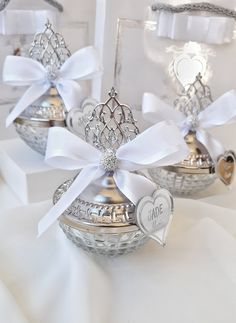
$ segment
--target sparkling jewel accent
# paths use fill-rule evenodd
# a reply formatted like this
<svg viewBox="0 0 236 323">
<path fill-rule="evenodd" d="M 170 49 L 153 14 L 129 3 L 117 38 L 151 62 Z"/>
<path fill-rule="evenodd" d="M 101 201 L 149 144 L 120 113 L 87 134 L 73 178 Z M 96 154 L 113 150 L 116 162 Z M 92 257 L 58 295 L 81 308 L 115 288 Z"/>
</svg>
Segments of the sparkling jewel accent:
<svg viewBox="0 0 236 323">
<path fill-rule="evenodd" d="M 51 83 L 55 83 L 53 82 L 58 78 L 59 74 L 59 73 L 58 69 L 56 69 L 52 66 L 48 65 L 50 66 L 47 66 L 47 78 Z"/>
<path fill-rule="evenodd" d="M 190 115 L 186 118 L 185 123 L 185 124 L 188 130 L 194 131 L 198 128 L 199 124 L 198 116 L 196 115 Z"/>
<path fill-rule="evenodd" d="M 108 149 L 103 153 L 101 158 L 100 160 L 100 164 L 105 170 L 109 172 L 114 171 L 116 170 L 118 165 L 118 161 L 116 155 L 114 151 L 110 149 Z"/>
</svg>

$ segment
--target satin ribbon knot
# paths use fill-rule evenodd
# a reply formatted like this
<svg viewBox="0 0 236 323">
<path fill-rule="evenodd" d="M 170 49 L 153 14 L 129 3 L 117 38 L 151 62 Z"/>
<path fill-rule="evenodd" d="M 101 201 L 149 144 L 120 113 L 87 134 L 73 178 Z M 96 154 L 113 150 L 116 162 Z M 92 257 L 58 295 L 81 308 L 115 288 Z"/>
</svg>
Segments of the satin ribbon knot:
<svg viewBox="0 0 236 323">
<path fill-rule="evenodd" d="M 7 127 L 29 106 L 49 90 L 51 86 L 55 87 L 62 98 L 68 111 L 73 108 L 78 108 L 83 98 L 82 89 L 78 82 L 79 81 L 91 79 L 98 75 L 102 70 L 99 55 L 95 48 L 90 46 L 81 49 L 68 58 L 61 67 L 57 70 L 52 67 L 45 67 L 39 62 L 31 58 L 16 56 L 7 56 L 3 69 L 3 81 L 7 84 L 14 86 L 30 86 L 13 109 L 6 120 L 6 125 Z"/>
<path fill-rule="evenodd" d="M 217 162 L 219 156 L 225 154 L 225 149 L 220 142 L 213 137 L 209 132 L 209 129 L 231 123 L 236 121 L 236 90 L 232 90 L 227 92 L 221 96 L 198 114 L 195 113 L 193 116 L 187 116 L 180 111 L 178 111 L 163 101 L 152 93 L 145 93 L 143 97 L 142 110 L 144 119 L 152 124 L 163 120 L 170 121 L 172 120 L 179 128 L 184 138 L 190 131 L 196 132 L 196 137 L 207 149 L 212 159 Z"/>
<path fill-rule="evenodd" d="M 197 115 L 189 115 L 183 122 L 182 129 L 187 129 L 189 131 L 196 131 L 199 126 L 200 125 L 199 120 Z"/>
<path fill-rule="evenodd" d="M 99 178 L 103 177 L 107 172 L 111 172 L 115 182 L 120 191 L 135 205 L 143 196 L 152 194 L 157 187 L 152 181 L 145 177 L 136 173 L 136 171 L 152 167 L 159 167 L 174 164 L 180 161 L 186 157 L 188 153 L 188 149 L 184 140 L 178 128 L 171 122 L 163 121 L 149 128 L 139 135 L 133 140 L 119 147 L 116 152 L 109 150 L 102 152 L 73 134 L 64 128 L 58 127 L 54 127 L 49 130 L 48 140 L 45 161 L 50 165 L 57 168 L 69 170 L 81 170 L 68 190 L 40 222 L 38 228 L 38 234 L 39 236 L 46 231 L 83 191 L 89 184 Z"/>
</svg>

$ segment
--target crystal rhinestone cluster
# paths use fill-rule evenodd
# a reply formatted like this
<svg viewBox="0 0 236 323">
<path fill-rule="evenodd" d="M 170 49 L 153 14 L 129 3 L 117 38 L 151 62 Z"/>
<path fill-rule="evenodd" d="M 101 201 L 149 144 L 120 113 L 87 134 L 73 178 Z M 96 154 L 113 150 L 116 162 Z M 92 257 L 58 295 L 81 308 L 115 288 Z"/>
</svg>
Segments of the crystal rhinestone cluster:
<svg viewBox="0 0 236 323">
<path fill-rule="evenodd" d="M 101 167 L 102 167 L 108 172 L 115 171 L 118 165 L 118 161 L 116 155 L 114 151 L 110 149 L 108 149 L 103 153 L 101 157 L 100 162 Z"/>
</svg>

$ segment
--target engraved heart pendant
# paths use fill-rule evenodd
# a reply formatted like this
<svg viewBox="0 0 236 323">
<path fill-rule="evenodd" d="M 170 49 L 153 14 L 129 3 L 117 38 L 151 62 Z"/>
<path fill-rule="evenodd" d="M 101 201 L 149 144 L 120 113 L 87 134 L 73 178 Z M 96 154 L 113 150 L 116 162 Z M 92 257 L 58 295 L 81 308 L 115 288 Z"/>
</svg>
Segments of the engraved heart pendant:
<svg viewBox="0 0 236 323">
<path fill-rule="evenodd" d="M 230 185 L 233 181 L 235 169 L 235 155 L 233 151 L 226 151 L 225 154 L 219 157 L 217 162 L 216 169 L 216 173 L 222 182 L 226 185 Z"/>
<path fill-rule="evenodd" d="M 154 191 L 153 196 L 146 196 L 141 199 L 136 207 L 136 214 L 137 224 L 144 234 L 155 240 L 164 246 L 166 242 L 167 233 L 172 220 L 173 206 L 173 199 L 169 191 L 164 189 Z"/>
</svg>

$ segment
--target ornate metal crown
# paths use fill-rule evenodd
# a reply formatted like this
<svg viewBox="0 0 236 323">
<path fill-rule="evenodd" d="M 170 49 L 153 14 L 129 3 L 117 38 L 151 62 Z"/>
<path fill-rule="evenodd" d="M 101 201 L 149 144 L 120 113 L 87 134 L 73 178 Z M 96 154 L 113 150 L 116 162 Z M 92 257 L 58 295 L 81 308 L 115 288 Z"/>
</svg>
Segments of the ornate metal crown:
<svg viewBox="0 0 236 323">
<path fill-rule="evenodd" d="M 45 30 L 41 33 L 36 34 L 33 41 L 32 45 L 29 51 L 29 57 L 30 57 L 40 62 L 43 66 L 48 68 L 52 71 L 56 72 L 63 64 L 71 54 L 69 50 L 66 45 L 64 38 L 59 34 L 55 32 L 52 28 L 52 24 L 48 21 L 45 26 Z"/>
<path fill-rule="evenodd" d="M 116 150 L 123 144 L 133 139 L 138 135 L 139 131 L 136 125 L 136 122 L 129 106 L 120 103 L 117 98 L 117 93 L 113 87 L 109 93 L 109 99 L 104 103 L 98 104 L 93 110 L 85 127 L 85 137 L 86 141 L 90 143 L 99 149 L 103 151 L 108 150 Z"/>
<path fill-rule="evenodd" d="M 198 74 L 195 81 L 186 88 L 174 102 L 174 105 L 176 109 L 184 113 L 187 117 L 193 115 L 191 116 L 196 116 L 210 104 L 213 102 L 210 87 L 206 85 L 202 82 L 202 78 L 201 74 Z"/>
</svg>

